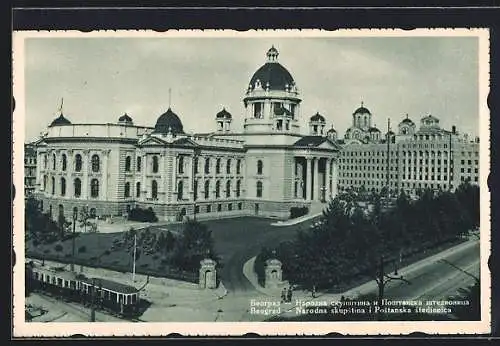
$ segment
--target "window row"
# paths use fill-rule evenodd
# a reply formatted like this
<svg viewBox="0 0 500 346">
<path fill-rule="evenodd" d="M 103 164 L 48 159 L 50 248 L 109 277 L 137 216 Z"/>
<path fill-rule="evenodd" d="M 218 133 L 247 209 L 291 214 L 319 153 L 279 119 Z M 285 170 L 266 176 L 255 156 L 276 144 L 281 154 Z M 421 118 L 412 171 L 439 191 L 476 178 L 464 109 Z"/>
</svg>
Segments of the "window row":
<svg viewBox="0 0 500 346">
<path fill-rule="evenodd" d="M 92 172 L 100 172 L 100 159 L 99 155 L 95 154 L 91 156 L 91 166 Z M 74 157 L 74 171 L 79 172 L 82 170 L 83 160 L 81 154 L 76 154 Z M 66 172 L 67 168 L 67 155 L 62 153 L 61 158 L 61 170 Z M 57 170 L 57 159 L 55 153 L 52 156 L 52 170 Z M 47 155 L 44 155 L 44 169 L 47 169 L 48 165 L 48 160 Z"/>
<path fill-rule="evenodd" d="M 100 188 L 98 179 L 92 179 L 90 182 L 90 195 L 93 199 L 99 197 L 99 188 Z M 75 178 L 73 181 L 73 196 L 79 198 L 77 197 L 81 197 L 82 191 L 82 183 L 80 178 Z M 67 185 L 66 178 L 61 177 L 59 181 L 59 194 L 62 196 L 66 196 Z M 55 177 L 51 177 L 51 182 L 50 186 L 52 195 L 56 195 L 56 186 L 57 186 Z M 47 176 L 43 176 L 43 190 L 47 190 L 46 189 L 48 185 L 48 180 Z"/>
</svg>

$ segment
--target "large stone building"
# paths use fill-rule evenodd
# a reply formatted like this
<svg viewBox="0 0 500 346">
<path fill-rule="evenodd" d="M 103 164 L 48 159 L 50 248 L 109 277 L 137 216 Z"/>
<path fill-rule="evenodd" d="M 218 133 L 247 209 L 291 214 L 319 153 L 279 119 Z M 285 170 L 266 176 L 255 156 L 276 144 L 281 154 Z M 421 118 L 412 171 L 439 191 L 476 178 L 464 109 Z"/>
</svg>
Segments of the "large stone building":
<svg viewBox="0 0 500 346">
<path fill-rule="evenodd" d="M 343 191 L 352 188 L 356 190 L 379 191 L 386 187 L 393 192 L 398 192 L 402 189 L 410 194 L 415 194 L 418 190 L 428 188 L 435 190 L 453 190 L 463 182 L 467 180 L 474 184 L 479 184 L 479 139 L 470 140 L 468 136 L 459 134 L 454 125 L 451 131 L 440 128 L 439 119 L 431 115 L 422 118 L 418 130 L 415 123 L 407 116 L 398 124 L 397 134 L 389 130 L 382 135 L 381 131 L 371 125 L 372 115 L 370 111 L 362 105 L 353 114 L 353 125 L 347 130 L 343 142 L 339 165 L 339 190 Z"/>
<path fill-rule="evenodd" d="M 32 195 L 35 191 L 36 185 L 36 176 L 37 160 L 36 149 L 35 144 L 29 143 L 24 145 L 24 191 L 25 197 Z"/>
<path fill-rule="evenodd" d="M 61 213 L 70 218 L 73 212 L 86 205 L 95 216 L 122 215 L 133 207 L 152 208 L 161 220 L 174 220 L 186 215 L 196 214 L 200 217 L 219 217 L 223 215 L 260 215 L 287 218 L 292 206 L 315 206 L 337 194 L 339 147 L 334 129 L 325 132 L 325 118 L 319 114 L 313 115 L 309 122 L 309 134 L 302 134 L 299 126 L 301 97 L 292 75 L 278 61 L 278 52 L 273 46 L 267 53 L 267 61 L 252 76 L 243 100 L 246 111 L 243 128 L 239 131 L 231 128 L 232 116 L 225 108 L 214 116 L 215 132 L 191 135 L 186 134 L 181 118 L 170 108 L 159 116 L 154 126 L 137 126 L 129 115 L 125 114 L 114 123 L 72 123 L 62 114 L 51 123 L 37 147 L 37 195 L 44 211 L 48 211 L 55 217 Z"/>
</svg>

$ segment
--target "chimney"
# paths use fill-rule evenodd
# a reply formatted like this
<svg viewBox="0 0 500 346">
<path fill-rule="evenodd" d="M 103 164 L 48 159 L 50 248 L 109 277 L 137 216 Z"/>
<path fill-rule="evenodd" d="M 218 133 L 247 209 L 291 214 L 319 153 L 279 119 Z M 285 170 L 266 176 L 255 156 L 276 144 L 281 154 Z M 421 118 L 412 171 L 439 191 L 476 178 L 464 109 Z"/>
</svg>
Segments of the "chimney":
<svg viewBox="0 0 500 346">
<path fill-rule="evenodd" d="M 455 134 L 456 134 L 456 127 L 454 124 L 452 127 L 452 133 Z"/>
</svg>

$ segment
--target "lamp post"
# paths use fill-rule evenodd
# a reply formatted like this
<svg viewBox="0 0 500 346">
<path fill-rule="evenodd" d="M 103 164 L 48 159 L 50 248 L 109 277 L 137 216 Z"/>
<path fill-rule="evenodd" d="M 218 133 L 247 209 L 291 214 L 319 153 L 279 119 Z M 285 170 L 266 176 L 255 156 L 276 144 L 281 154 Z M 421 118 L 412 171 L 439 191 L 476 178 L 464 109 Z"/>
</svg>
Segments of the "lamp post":
<svg viewBox="0 0 500 346">
<path fill-rule="evenodd" d="M 75 272 L 74 271 L 75 253 L 75 233 L 77 217 L 77 212 L 74 208 L 73 213 L 73 223 L 72 242 L 72 254 L 71 271 Z"/>
<path fill-rule="evenodd" d="M 395 267 L 394 274 L 390 275 L 385 273 L 385 264 L 391 263 L 396 261 L 393 260 L 386 261 L 382 255 L 379 261 L 379 270 L 377 274 L 376 281 L 378 288 L 378 308 L 379 306 L 378 319 L 380 320 L 382 316 L 382 306 L 384 295 L 385 288 L 388 283 L 395 280 L 406 282 L 410 286 L 411 282 L 405 279 L 404 279 L 402 275 L 398 276 L 398 272 L 396 262 Z"/>
</svg>

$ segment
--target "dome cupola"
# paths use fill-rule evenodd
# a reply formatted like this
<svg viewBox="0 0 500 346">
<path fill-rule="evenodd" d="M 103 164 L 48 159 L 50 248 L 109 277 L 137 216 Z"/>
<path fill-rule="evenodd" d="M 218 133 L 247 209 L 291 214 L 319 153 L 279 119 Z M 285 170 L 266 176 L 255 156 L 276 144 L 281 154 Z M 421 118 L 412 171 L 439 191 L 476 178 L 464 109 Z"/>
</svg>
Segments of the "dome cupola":
<svg viewBox="0 0 500 346">
<path fill-rule="evenodd" d="M 133 123 L 133 119 L 126 113 L 123 114 L 123 115 L 119 117 L 118 122 L 119 124 L 132 125 Z"/>
<path fill-rule="evenodd" d="M 175 135 L 176 134 L 184 134 L 183 125 L 179 117 L 172 111 L 169 106 L 168 110 L 159 117 L 155 125 L 153 133 L 166 134 L 170 132 Z"/>
<path fill-rule="evenodd" d="M 217 132 L 221 133 L 222 132 L 229 132 L 232 119 L 232 115 L 224 108 L 216 114 Z"/>
<path fill-rule="evenodd" d="M 58 126 L 71 125 L 71 122 L 61 113 L 57 118 L 53 120 L 49 126 L 50 127 Z"/>
<path fill-rule="evenodd" d="M 324 130 L 326 123 L 325 119 L 318 111 L 317 113 L 310 117 L 309 125 L 310 129 L 310 135 L 316 136 L 320 136 L 324 135 Z"/>
<path fill-rule="evenodd" d="M 354 111 L 353 116 L 353 127 L 356 127 L 361 129 L 364 131 L 368 131 L 368 130 L 371 126 L 372 118 L 372 114 L 369 109 L 365 107 L 363 102 L 361 102 L 361 106 Z"/>
</svg>

